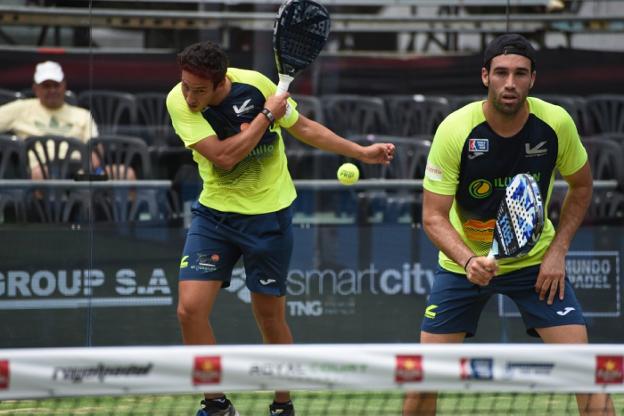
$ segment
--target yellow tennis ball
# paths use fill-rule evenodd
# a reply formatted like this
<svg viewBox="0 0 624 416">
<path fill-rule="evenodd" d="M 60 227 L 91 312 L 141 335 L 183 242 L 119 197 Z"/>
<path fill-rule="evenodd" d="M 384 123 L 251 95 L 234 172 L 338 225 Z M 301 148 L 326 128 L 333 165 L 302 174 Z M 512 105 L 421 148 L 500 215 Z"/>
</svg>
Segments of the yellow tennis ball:
<svg viewBox="0 0 624 416">
<path fill-rule="evenodd" d="M 337 172 L 337 177 L 340 182 L 345 185 L 351 185 L 357 182 L 359 178 L 359 171 L 356 165 L 349 163 L 343 163 L 339 168 Z"/>
</svg>

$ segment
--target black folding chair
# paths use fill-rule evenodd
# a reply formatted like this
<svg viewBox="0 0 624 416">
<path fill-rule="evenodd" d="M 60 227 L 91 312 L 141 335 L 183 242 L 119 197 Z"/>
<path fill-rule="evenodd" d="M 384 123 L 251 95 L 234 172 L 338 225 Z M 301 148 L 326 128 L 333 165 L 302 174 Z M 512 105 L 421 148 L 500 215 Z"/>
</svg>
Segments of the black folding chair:
<svg viewBox="0 0 624 416">
<path fill-rule="evenodd" d="M 155 188 L 141 186 L 141 180 L 152 179 L 152 173 L 147 144 L 142 140 L 135 137 L 112 135 L 103 135 L 90 140 L 90 149 L 111 180 L 136 180 L 137 187 L 117 187 L 113 184 L 110 188 L 94 190 L 94 210 L 100 215 L 95 220 L 120 222 L 167 219 L 174 217 L 180 212 L 177 198 L 171 195 L 171 191 L 165 192 Z"/>
<path fill-rule="evenodd" d="M 79 94 L 78 99 L 78 104 L 82 107 L 89 109 L 101 133 L 110 134 L 117 134 L 126 127 L 137 125 L 136 106 L 135 97 L 131 94 L 125 92 L 105 90 L 87 90 Z"/>
<path fill-rule="evenodd" d="M 451 106 L 446 98 L 437 96 L 417 95 L 400 95 L 384 96 L 392 132 L 396 135 L 405 137 L 424 134 L 434 134 L 438 126 L 451 111 Z"/>
<path fill-rule="evenodd" d="M 617 95 L 606 94 L 602 95 L 594 95 L 587 97 L 586 102 L 587 124 L 587 132 L 591 134 L 595 134 L 619 132 L 624 132 L 624 95 Z"/>
<path fill-rule="evenodd" d="M 0 180 L 23 179 L 28 178 L 25 151 L 25 147 L 23 141 L 14 136 L 6 135 L 0 135 Z M 24 202 L 24 191 L 18 188 L 0 187 L 0 223 L 24 222 L 26 218 L 26 214 Z"/>
<path fill-rule="evenodd" d="M 75 138 L 49 135 L 51 136 L 35 136 L 26 138 L 24 142 L 31 172 L 37 169 L 43 179 L 73 179 L 77 174 L 88 172 L 89 168 L 86 145 L 80 140 Z M 83 222 L 89 219 L 89 192 L 85 190 L 70 190 L 63 188 L 44 186 L 39 188 L 29 189 L 26 194 L 26 204 L 28 221 L 50 223 Z"/>
<path fill-rule="evenodd" d="M 51 135 L 45 136 L 33 136 L 26 138 L 24 142 L 30 170 L 38 169 L 44 179 L 70 179 L 74 177 L 76 173 L 88 171 L 88 160 L 86 154 L 87 149 L 85 143 L 76 138 Z"/>
<path fill-rule="evenodd" d="M 377 97 L 354 95 L 325 95 L 320 97 L 321 101 L 326 125 L 335 132 L 341 136 L 364 134 L 390 134 L 389 123 L 386 113 L 384 102 L 381 98 Z"/>
<path fill-rule="evenodd" d="M 136 93 L 135 95 L 137 114 L 137 134 L 141 135 L 149 146 L 164 146 L 177 139 L 173 130 L 169 114 L 166 107 L 166 94 L 157 92 Z"/>
</svg>

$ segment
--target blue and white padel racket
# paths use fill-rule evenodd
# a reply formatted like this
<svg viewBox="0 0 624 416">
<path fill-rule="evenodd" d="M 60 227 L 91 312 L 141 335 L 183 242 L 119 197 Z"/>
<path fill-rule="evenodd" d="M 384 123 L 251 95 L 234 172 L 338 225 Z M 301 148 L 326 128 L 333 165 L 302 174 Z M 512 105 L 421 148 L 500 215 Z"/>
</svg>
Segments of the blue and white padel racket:
<svg viewBox="0 0 624 416">
<path fill-rule="evenodd" d="M 497 259 L 522 256 L 528 253 L 535 245 L 539 239 L 544 225 L 544 208 L 538 184 L 530 174 L 517 174 L 506 188 L 505 196 L 498 210 L 493 242 L 488 257 Z"/>
</svg>

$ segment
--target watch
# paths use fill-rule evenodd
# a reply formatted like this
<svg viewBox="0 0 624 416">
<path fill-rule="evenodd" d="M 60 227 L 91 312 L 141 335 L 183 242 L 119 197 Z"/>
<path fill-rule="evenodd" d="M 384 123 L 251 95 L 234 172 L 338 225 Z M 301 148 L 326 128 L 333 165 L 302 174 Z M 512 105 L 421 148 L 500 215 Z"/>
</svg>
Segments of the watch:
<svg viewBox="0 0 624 416">
<path fill-rule="evenodd" d="M 273 114 L 269 109 L 265 107 L 261 111 L 262 114 L 267 118 L 270 123 L 274 123 L 275 122 L 275 118 Z"/>
</svg>

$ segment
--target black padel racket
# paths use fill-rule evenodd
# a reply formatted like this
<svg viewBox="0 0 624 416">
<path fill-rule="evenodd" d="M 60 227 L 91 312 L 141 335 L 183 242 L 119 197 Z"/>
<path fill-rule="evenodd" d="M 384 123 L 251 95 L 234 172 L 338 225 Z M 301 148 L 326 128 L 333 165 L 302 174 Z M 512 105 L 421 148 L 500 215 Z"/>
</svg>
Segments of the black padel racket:
<svg viewBox="0 0 624 416">
<path fill-rule="evenodd" d="M 274 24 L 273 39 L 273 45 L 276 64 L 279 77 L 277 93 L 287 92 L 290 84 L 298 73 L 308 67 L 317 57 L 323 48 L 328 38 L 330 30 L 330 17 L 326 8 L 312 0 L 289 0 L 281 5 Z"/>
</svg>

